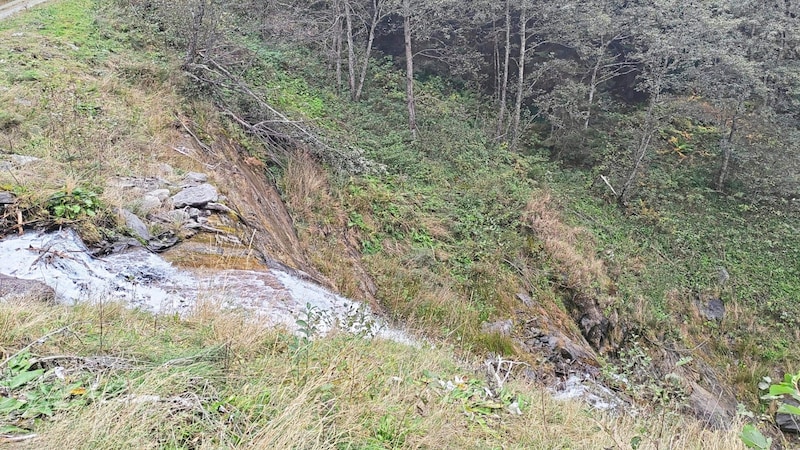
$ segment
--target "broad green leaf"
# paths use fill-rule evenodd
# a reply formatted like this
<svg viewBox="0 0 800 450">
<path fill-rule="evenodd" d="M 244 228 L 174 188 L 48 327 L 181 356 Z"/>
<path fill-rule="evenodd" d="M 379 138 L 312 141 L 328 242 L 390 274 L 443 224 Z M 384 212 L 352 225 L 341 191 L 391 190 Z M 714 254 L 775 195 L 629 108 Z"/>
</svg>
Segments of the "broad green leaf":
<svg viewBox="0 0 800 450">
<path fill-rule="evenodd" d="M 22 413 L 22 418 L 35 418 L 41 416 L 52 416 L 54 412 L 50 406 L 42 403 L 26 408 L 23 414 Z"/>
<path fill-rule="evenodd" d="M 784 403 L 782 404 L 781 404 L 778 410 L 779 413 L 786 413 L 788 414 L 800 416 L 800 408 L 798 407 Z"/>
<path fill-rule="evenodd" d="M 6 425 L 4 426 L 0 426 L 0 434 L 4 435 L 11 434 L 18 434 L 29 433 L 29 430 L 28 430 L 18 427 L 11 425 Z"/>
<path fill-rule="evenodd" d="M 12 390 L 38 378 L 44 373 L 44 369 L 36 369 L 38 370 L 22 372 L 8 380 L 4 380 L 1 384 L 7 387 Z"/>
<path fill-rule="evenodd" d="M 18 410 L 22 406 L 25 404 L 25 403 L 16 399 L 12 397 L 8 397 L 0 399 L 0 415 L 7 415 L 14 411 Z"/>
<path fill-rule="evenodd" d="M 764 450 L 769 450 L 773 439 L 765 437 L 753 424 L 746 424 L 739 435 L 744 444 L 749 448 Z"/>
<path fill-rule="evenodd" d="M 787 394 L 793 394 L 795 391 L 792 386 L 788 386 L 781 384 L 777 384 L 770 386 L 769 395 L 776 396 Z"/>
</svg>

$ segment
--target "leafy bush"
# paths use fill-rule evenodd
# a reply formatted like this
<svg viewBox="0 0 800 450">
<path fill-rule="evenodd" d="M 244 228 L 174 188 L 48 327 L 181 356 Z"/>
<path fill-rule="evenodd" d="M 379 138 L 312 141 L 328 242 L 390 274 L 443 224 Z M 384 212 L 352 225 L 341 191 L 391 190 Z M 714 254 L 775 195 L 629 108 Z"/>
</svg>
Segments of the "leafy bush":
<svg viewBox="0 0 800 450">
<path fill-rule="evenodd" d="M 52 215 L 59 219 L 75 220 L 83 216 L 94 217 L 103 206 L 95 193 L 83 188 L 77 187 L 71 189 L 67 188 L 60 190 L 49 199 L 48 204 L 48 209 Z"/>
</svg>

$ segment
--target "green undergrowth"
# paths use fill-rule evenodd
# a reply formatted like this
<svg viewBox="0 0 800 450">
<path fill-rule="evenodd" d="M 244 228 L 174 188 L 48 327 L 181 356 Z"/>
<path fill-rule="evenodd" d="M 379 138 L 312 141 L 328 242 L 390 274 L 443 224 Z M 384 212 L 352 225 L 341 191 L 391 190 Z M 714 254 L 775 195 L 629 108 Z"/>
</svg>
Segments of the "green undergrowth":
<svg viewBox="0 0 800 450">
<path fill-rule="evenodd" d="M 454 357 L 457 352 L 453 347 L 424 348 L 336 333 L 311 340 L 276 329 L 268 329 L 237 312 L 221 310 L 212 305 L 201 305 L 185 317 L 147 314 L 112 303 L 81 304 L 71 307 L 19 302 L 0 304 L 0 384 L 2 417 L 0 427 L 5 438 L 24 437 L 15 448 L 144 448 L 202 449 L 221 448 L 369 449 L 402 448 L 607 448 L 617 442 L 642 442 L 655 448 L 669 441 L 684 448 L 737 448 L 735 433 L 704 432 L 702 425 L 673 417 L 661 423 L 610 416 L 584 409 L 579 403 L 554 401 L 547 393 L 517 378 L 517 372 L 489 377 L 476 361 Z M 717 443 L 715 447 L 700 445 L 704 441 Z"/>
<path fill-rule="evenodd" d="M 597 247 L 592 252 L 602 260 L 612 281 L 623 326 L 629 336 L 644 336 L 650 343 L 669 342 L 687 349 L 705 347 L 704 361 L 718 368 L 740 395 L 757 405 L 755 384 L 778 366 L 795 367 L 800 361 L 795 345 L 800 289 L 798 274 L 797 214 L 788 209 L 760 206 L 742 192 L 720 193 L 710 190 L 717 139 L 712 128 L 691 125 L 692 147 L 682 141 L 690 134 L 668 127 L 659 134 L 646 176 L 638 187 L 638 195 L 627 209 L 620 208 L 596 180 L 597 171 L 567 168 L 550 161 L 544 148 L 529 148 L 515 153 L 486 134 L 486 100 L 457 90 L 435 77 L 417 83 L 420 133 L 415 141 L 406 130 L 402 74 L 388 63 L 375 63 L 364 101 L 354 104 L 326 89 L 325 77 L 307 75 L 325 71 L 302 51 L 274 46 L 262 63 L 269 66 L 276 102 L 290 97 L 292 114 L 316 124 L 336 143 L 363 148 L 368 156 L 386 167 L 386 173 L 351 177 L 331 175 L 333 195 L 340 203 L 349 230 L 357 236 L 363 261 L 377 283 L 379 298 L 395 318 L 419 325 L 436 335 L 454 337 L 478 348 L 501 348 L 514 353 L 513 346 L 501 345 L 479 331 L 482 322 L 512 315 L 519 306 L 515 293 L 528 292 L 550 305 L 560 305 L 559 269 L 520 220 L 528 199 L 550 193 L 569 224 L 587 229 Z M 720 297 L 727 306 L 726 318 L 720 323 L 704 320 L 695 306 L 701 299 Z M 336 209 L 320 209 L 310 222 L 331 223 Z M 520 266 L 536 268 L 520 275 Z M 311 225 L 299 218 L 299 228 Z"/>
<path fill-rule="evenodd" d="M 530 199 L 549 194 L 566 222 L 586 229 L 597 247 L 586 250 L 604 262 L 625 328 L 657 351 L 666 343 L 701 352 L 744 394 L 756 395 L 757 380 L 779 367 L 797 366 L 798 268 L 797 216 L 781 209 L 761 207 L 735 191 L 728 197 L 706 190 L 708 170 L 701 160 L 675 164 L 675 152 L 658 152 L 636 200 L 626 211 L 609 201 L 588 171 L 564 168 L 545 157 L 547 150 L 533 146 L 514 153 L 486 132 L 493 128 L 487 99 L 460 91 L 436 76 L 417 83 L 420 135 L 414 140 L 406 129 L 403 76 L 388 59 L 374 63 L 363 102 L 353 104 L 333 88 L 323 62 L 311 51 L 255 41 L 246 36 L 238 39 L 250 52 L 243 77 L 291 119 L 307 122 L 333 147 L 357 147 L 386 170 L 350 175 L 331 170 L 321 178 L 312 170 L 300 197 L 289 188 L 296 180 L 286 179 L 293 156 L 267 169 L 278 180 L 308 254 L 333 249 L 314 260 L 333 281 L 351 266 L 336 257 L 353 250 L 376 283 L 376 296 L 390 317 L 464 348 L 524 357 L 510 337 L 482 331 L 483 322 L 517 317 L 519 292 L 530 294 L 538 306 L 564 309 L 563 272 L 522 218 Z M 416 405 L 432 374 L 443 380 L 457 376 L 459 366 L 435 351 L 436 362 L 419 362 L 423 353 L 389 343 L 365 343 L 341 335 L 309 346 L 315 378 L 293 366 L 292 336 L 275 331 L 220 336 L 213 317 L 190 321 L 125 313 L 114 310 L 136 325 L 103 320 L 76 333 L 82 338 L 69 344 L 84 355 L 109 354 L 136 361 L 135 369 L 125 369 L 137 396 L 159 395 L 161 409 L 130 403 L 127 417 L 152 417 L 145 425 L 125 421 L 116 436 L 147 439 L 151 446 L 197 447 L 190 436 L 210 439 L 206 445 L 238 445 L 244 439 L 256 440 L 263 425 L 271 422 L 276 440 L 298 416 L 311 422 L 290 437 L 326 443 L 335 438 L 340 448 L 415 447 L 441 425 L 426 425 L 426 402 Z M 178 83 L 176 56 L 103 2 L 63 0 L 0 23 L 0 121 L 2 150 L 44 158 L 54 170 L 45 178 L 3 173 L 2 184 L 47 199 L 75 198 L 75 186 L 113 204 L 105 193 L 105 178 L 113 174 L 149 174 L 159 155 L 157 148 L 175 144 L 164 130 L 175 128 L 175 111 L 185 106 L 172 102 Z M 459 401 L 443 402 L 442 415 L 461 424 L 445 436 L 458 444 L 449 448 L 487 448 L 513 438 L 502 428 L 472 420 Z M 370 363 L 413 368 L 396 371 L 410 397 L 388 407 L 383 400 L 392 383 L 369 384 L 395 375 L 368 370 L 350 374 L 355 362 L 339 367 L 333 361 L 370 355 Z M 722 297 L 729 311 L 721 324 L 702 319 L 692 304 L 703 295 Z M 514 436 L 523 448 L 552 448 L 559 435 L 546 430 L 537 437 Z M 685 154 L 687 148 L 667 130 L 659 139 L 660 151 L 675 146 Z M 28 341 L 63 324 L 49 322 L 29 334 Z M 269 162 L 251 139 L 241 146 Z M 119 403 L 95 402 L 98 416 Z M 51 214 L 67 214 L 75 208 L 53 204 Z M 3 342 L 10 354 L 20 347 L 15 338 Z M 352 404 L 328 403 L 328 398 L 348 397 Z M 253 349 L 230 349 L 256 338 Z M 97 309 L 79 309 L 73 314 L 100 315 Z M 358 401 L 375 408 L 360 415 Z M 718 281 L 721 266 L 731 279 Z M 587 448 L 566 440 L 561 447 Z M 327 435 L 331 422 L 341 434 Z"/>
</svg>

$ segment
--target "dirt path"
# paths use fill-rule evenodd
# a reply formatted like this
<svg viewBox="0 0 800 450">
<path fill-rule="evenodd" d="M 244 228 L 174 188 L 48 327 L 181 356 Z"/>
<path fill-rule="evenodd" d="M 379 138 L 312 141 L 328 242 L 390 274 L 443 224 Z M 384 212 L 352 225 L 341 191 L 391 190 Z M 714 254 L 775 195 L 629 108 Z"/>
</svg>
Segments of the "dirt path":
<svg viewBox="0 0 800 450">
<path fill-rule="evenodd" d="M 0 4 L 0 20 L 4 19 L 16 13 L 24 10 L 44 2 L 48 0 L 16 0 L 4 4 Z"/>
</svg>

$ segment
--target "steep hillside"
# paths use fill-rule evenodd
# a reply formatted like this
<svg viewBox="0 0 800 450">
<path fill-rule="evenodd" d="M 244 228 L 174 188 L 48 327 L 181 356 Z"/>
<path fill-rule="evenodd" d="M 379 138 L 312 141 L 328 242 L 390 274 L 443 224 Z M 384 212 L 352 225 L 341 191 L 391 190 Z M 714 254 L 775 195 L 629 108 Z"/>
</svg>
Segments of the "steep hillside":
<svg viewBox="0 0 800 450">
<path fill-rule="evenodd" d="M 488 99 L 441 76 L 416 80 L 418 123 L 415 137 L 406 127 L 405 76 L 388 60 L 372 64 L 361 102 L 353 102 L 335 88 L 330 67 L 313 47 L 264 38 L 243 19 L 235 27 L 210 11 L 186 32 L 179 4 L 62 0 L 0 23 L 0 147 L 2 153 L 40 158 L 45 163 L 8 167 L 0 176 L 0 188 L 16 198 L 0 220 L 4 235 L 35 227 L 75 227 L 89 244 L 105 248 L 129 233 L 114 211 L 120 206 L 145 215 L 137 201 L 108 181 L 118 177 L 178 178 L 191 171 L 209 172 L 240 221 L 255 231 L 249 239 L 262 261 L 301 271 L 314 281 L 381 309 L 386 317 L 431 340 L 420 348 L 338 334 L 311 340 L 314 324 L 311 310 L 300 335 L 264 328 L 245 317 L 207 304 L 185 318 L 153 316 L 106 304 L 69 307 L 10 303 L 2 304 L 3 406 L 10 413 L 3 432 L 29 438 L 31 448 L 169 447 L 338 448 L 737 448 L 743 410 L 768 419 L 769 406 L 760 402 L 758 382 L 798 371 L 799 217 L 792 199 L 768 203 L 737 191 L 725 196 L 706 188 L 708 129 L 688 119 L 676 121 L 656 138 L 658 150 L 636 200 L 622 208 L 611 195 L 602 167 L 574 168 L 557 159 L 535 133 L 527 134 L 516 151 L 494 136 Z M 620 401 L 615 415 L 553 400 L 548 389 L 581 380 Z M 210 16 L 225 25 L 197 38 Z M 56 208 L 64 198 L 79 203 L 75 215 Z M 68 368 L 68 377 L 57 376 L 54 367 Z"/>
</svg>

